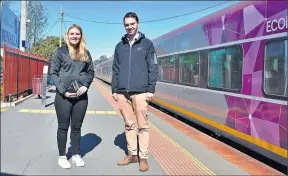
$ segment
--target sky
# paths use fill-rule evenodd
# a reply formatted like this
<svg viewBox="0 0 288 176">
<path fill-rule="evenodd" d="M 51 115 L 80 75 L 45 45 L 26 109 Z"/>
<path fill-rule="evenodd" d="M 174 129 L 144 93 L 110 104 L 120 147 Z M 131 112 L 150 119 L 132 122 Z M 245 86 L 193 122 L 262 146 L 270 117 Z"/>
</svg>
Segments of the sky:
<svg viewBox="0 0 288 176">
<path fill-rule="evenodd" d="M 137 14 L 140 22 L 139 27 L 139 31 L 145 34 L 146 37 L 152 40 L 162 35 L 203 17 L 210 14 L 239 2 L 240 1 L 230 1 L 218 6 L 207 9 L 199 12 L 176 18 L 148 23 L 141 23 L 141 21 L 155 20 L 179 15 L 203 9 L 225 2 L 226 1 L 145 1 L 68 1 L 42 1 L 43 4 L 48 15 L 48 26 L 44 33 L 48 36 L 60 36 L 60 19 L 52 29 L 52 25 L 60 18 L 60 10 L 62 6 L 64 14 L 63 35 L 64 36 L 67 28 L 73 24 L 77 24 L 82 27 L 88 49 L 90 51 L 93 60 L 99 59 L 101 55 L 105 55 L 109 58 L 114 52 L 115 46 L 126 32 L 122 23 L 123 17 L 126 13 L 131 11 Z M 20 14 L 21 8 L 21 1 L 13 1 L 11 4 L 10 9 L 17 14 Z M 70 16 L 88 20 L 110 23 L 120 23 L 122 24 L 113 24 L 95 23 L 77 19 Z"/>
</svg>

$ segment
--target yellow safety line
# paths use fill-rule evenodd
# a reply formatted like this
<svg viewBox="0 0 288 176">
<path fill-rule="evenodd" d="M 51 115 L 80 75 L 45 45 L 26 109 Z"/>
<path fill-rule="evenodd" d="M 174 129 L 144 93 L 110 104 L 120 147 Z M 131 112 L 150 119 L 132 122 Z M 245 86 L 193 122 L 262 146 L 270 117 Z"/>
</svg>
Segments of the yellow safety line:
<svg viewBox="0 0 288 176">
<path fill-rule="evenodd" d="M 32 109 L 22 109 L 18 112 L 28 112 Z"/>
<path fill-rule="evenodd" d="M 115 111 L 106 111 L 107 114 L 117 114 L 117 112 Z"/>
<path fill-rule="evenodd" d="M 106 114 L 106 111 L 95 111 L 96 114 Z"/>
<path fill-rule="evenodd" d="M 86 111 L 87 114 L 95 114 L 95 111 Z"/>
<path fill-rule="evenodd" d="M 163 132 L 149 121 L 149 124 L 163 136 L 177 147 L 184 153 L 200 167 L 207 172 L 213 175 L 217 175 L 209 169 L 196 158 L 189 152 L 177 143 Z"/>
<path fill-rule="evenodd" d="M 41 110 L 40 113 L 54 113 L 54 110 Z"/>
<path fill-rule="evenodd" d="M 40 113 L 41 111 L 42 110 L 34 109 L 29 112 L 31 113 Z"/>
<path fill-rule="evenodd" d="M 8 110 L 7 108 L 1 108 L 1 112 L 4 112 Z"/>
<path fill-rule="evenodd" d="M 51 109 L 50 110 L 48 109 L 22 109 L 17 112 L 32 113 L 56 113 L 56 111 Z M 110 115 L 113 114 L 117 114 L 117 112 L 115 111 L 97 111 L 89 110 L 85 112 L 88 114 L 106 114 Z M 1 109 L 1 113 L 2 111 L 4 109 Z"/>
</svg>

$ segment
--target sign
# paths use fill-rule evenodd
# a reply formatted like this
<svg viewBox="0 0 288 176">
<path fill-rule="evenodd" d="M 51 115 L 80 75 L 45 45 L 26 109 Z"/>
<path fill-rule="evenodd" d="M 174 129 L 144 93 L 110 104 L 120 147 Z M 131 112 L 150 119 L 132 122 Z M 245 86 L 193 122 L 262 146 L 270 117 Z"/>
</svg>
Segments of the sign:
<svg viewBox="0 0 288 176">
<path fill-rule="evenodd" d="M 48 66 L 46 65 L 44 65 L 43 70 L 43 74 L 48 74 Z"/>
<path fill-rule="evenodd" d="M 287 18 L 283 17 L 282 17 L 278 19 L 268 20 L 266 23 L 266 32 L 270 32 L 272 31 L 274 32 L 278 30 L 283 30 L 285 27 L 287 30 L 288 26 L 288 16 L 285 17 Z"/>
<path fill-rule="evenodd" d="M 4 4 L 2 4 L 2 11 L 1 30 L 1 46 L 2 48 L 5 42 L 7 46 L 11 48 L 19 48 L 20 44 L 19 42 L 20 40 L 20 21 L 16 15 Z"/>
<path fill-rule="evenodd" d="M 22 40 L 22 45 L 21 46 L 25 48 L 27 48 L 31 45 L 30 44 L 28 41 Z"/>
</svg>

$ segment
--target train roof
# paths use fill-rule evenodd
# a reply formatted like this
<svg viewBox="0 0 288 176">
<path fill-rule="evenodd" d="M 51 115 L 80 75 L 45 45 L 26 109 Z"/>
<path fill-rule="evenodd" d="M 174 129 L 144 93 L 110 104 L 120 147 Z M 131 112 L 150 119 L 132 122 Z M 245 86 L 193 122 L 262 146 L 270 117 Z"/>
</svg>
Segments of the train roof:
<svg viewBox="0 0 288 176">
<path fill-rule="evenodd" d="M 211 18 L 214 18 L 237 11 L 251 5 L 263 2 L 264 1 L 242 1 L 218 11 L 215 12 L 211 14 L 201 18 L 188 24 L 174 30 L 160 36 L 152 40 L 152 42 L 156 42 L 160 40 L 182 32 L 192 28 L 195 26 L 211 20 Z"/>
<path fill-rule="evenodd" d="M 111 59 L 109 59 L 103 62 L 97 64 L 94 66 L 98 66 L 101 65 L 99 66 L 106 64 L 110 62 L 114 62 L 113 61 L 112 57 Z"/>
</svg>

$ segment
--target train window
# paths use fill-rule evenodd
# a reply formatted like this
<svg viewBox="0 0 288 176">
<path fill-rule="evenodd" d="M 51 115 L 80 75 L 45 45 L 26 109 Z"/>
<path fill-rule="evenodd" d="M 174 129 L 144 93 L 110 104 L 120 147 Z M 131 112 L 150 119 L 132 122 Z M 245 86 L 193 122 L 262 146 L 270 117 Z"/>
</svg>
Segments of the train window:
<svg viewBox="0 0 288 176">
<path fill-rule="evenodd" d="M 238 46 L 234 46 L 234 47 L 225 48 L 213 50 L 209 52 L 209 71 L 208 86 L 211 87 L 220 89 L 224 89 L 228 90 L 237 91 L 241 89 L 242 81 L 242 62 L 243 58 L 242 53 L 242 48 Z"/>
<path fill-rule="evenodd" d="M 158 71 L 159 69 L 158 74 L 157 80 L 160 81 L 161 81 L 161 71 L 160 73 L 161 67 L 161 58 L 157 58 L 158 66 Z"/>
<path fill-rule="evenodd" d="M 110 72 L 110 67 L 102 67 L 102 74 L 109 74 Z"/>
<path fill-rule="evenodd" d="M 274 95 L 278 96 L 287 97 L 288 95 L 288 69 L 287 48 L 287 40 L 280 40 L 282 41 L 276 41 L 270 42 L 265 46 L 265 50 L 264 71 L 264 82 L 263 86 L 264 92 L 268 95 Z"/>
<path fill-rule="evenodd" d="M 185 55 L 180 55 L 179 60 L 180 58 L 180 62 L 179 79 L 180 83 L 189 84 L 196 86 L 198 86 L 199 82 L 199 53 L 197 52 L 192 52 L 194 53 L 183 54 Z"/>
<path fill-rule="evenodd" d="M 98 74 L 102 74 L 101 71 L 101 67 L 99 67 L 95 70 L 98 70 L 96 71 Z"/>
<path fill-rule="evenodd" d="M 161 70 L 160 68 L 161 75 L 161 79 L 162 81 L 173 82 L 175 79 L 175 57 L 168 57 L 161 60 Z"/>
</svg>

